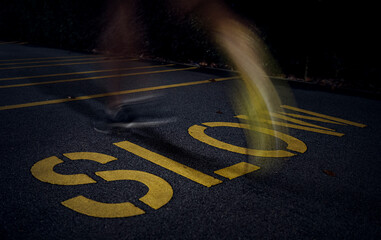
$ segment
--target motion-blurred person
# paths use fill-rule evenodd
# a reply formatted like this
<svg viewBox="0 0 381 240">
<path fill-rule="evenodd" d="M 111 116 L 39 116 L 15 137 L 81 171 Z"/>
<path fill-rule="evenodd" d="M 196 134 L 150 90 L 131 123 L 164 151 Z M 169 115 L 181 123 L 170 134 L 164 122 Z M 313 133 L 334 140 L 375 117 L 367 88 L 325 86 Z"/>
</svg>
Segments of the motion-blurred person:
<svg viewBox="0 0 381 240">
<path fill-rule="evenodd" d="M 141 50 L 144 37 L 144 27 L 137 13 L 138 6 L 137 5 L 139 1 L 135 0 L 107 0 L 108 4 L 104 18 L 105 25 L 101 33 L 98 46 L 101 53 L 110 56 L 136 56 Z M 160 101 L 160 97 L 149 93 L 141 94 L 137 97 L 129 97 L 125 95 L 115 94 L 106 98 L 106 104 L 103 119 L 95 122 L 94 125 L 95 130 L 104 133 L 109 133 L 115 129 L 122 129 L 154 126 L 174 120 L 174 118 L 169 119 L 159 118 L 155 114 L 161 110 Z M 110 93 L 117 92 L 126 87 L 130 87 L 134 85 L 133 81 L 125 80 L 121 77 L 114 77 L 106 80 L 104 88 Z M 120 69 L 124 67 L 122 62 L 116 60 L 107 64 L 107 68 L 116 69 L 116 74 L 121 74 Z"/>
<path fill-rule="evenodd" d="M 262 125 L 266 122 L 266 127 L 274 131 L 274 127 L 271 123 L 271 117 L 270 112 L 276 112 L 281 104 L 277 93 L 266 73 L 263 66 L 264 59 L 268 58 L 268 54 L 263 51 L 264 47 L 259 37 L 247 27 L 242 22 L 222 1 L 214 0 L 202 1 L 204 0 L 167 0 L 167 4 L 177 9 L 179 13 L 185 15 L 191 12 L 198 15 L 211 35 L 232 63 L 239 72 L 242 80 L 238 85 L 239 91 L 232 94 L 232 99 L 235 104 L 237 113 L 248 115 L 249 124 Z M 101 39 L 101 48 L 106 52 L 129 54 L 140 49 L 144 34 L 142 23 L 137 15 L 138 5 L 138 1 L 129 0 L 125 1 L 119 0 L 110 1 L 107 17 L 109 20 Z M 129 108 L 134 100 L 127 102 L 119 96 L 116 96 L 108 99 L 108 106 L 106 110 L 107 119 L 104 124 L 107 128 L 118 127 L 129 127 L 138 126 L 135 121 L 136 116 Z M 255 142 L 255 147 L 261 147 L 271 144 L 261 139 L 254 141 L 251 131 L 247 131 L 248 141 L 249 146 Z M 108 83 L 109 91 L 117 91 L 120 84 L 120 78 Z M 118 117 L 126 113 L 127 117 L 125 120 Z M 153 97 L 148 96 L 143 99 L 146 100 Z M 136 106 L 140 105 L 137 100 Z"/>
</svg>

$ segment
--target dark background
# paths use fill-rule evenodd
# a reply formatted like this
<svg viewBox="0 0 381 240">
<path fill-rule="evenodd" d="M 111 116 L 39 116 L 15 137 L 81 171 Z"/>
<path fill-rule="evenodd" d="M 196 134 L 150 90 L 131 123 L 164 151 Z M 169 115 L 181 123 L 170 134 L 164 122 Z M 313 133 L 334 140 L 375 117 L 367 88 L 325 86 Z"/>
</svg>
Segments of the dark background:
<svg viewBox="0 0 381 240">
<path fill-rule="evenodd" d="M 249 27 L 257 30 L 278 63 L 282 71 L 282 76 L 299 80 L 314 82 L 336 88 L 349 86 L 369 90 L 377 90 L 381 88 L 378 56 L 380 52 L 376 8 L 375 4 L 367 1 L 317 0 L 298 0 L 284 1 L 268 0 L 264 1 L 224 0 L 231 9 L 246 20 Z M 27 41 L 28 43 L 83 51 L 91 51 L 97 47 L 99 35 L 105 24 L 104 12 L 108 0 L 0 0 L 0 39 L 4 41 Z M 210 40 L 202 22 L 195 14 L 189 14 L 179 19 L 175 9 L 169 8 L 165 1 L 155 0 L 139 0 L 138 20 L 143 22 L 145 36 L 142 53 L 147 56 L 186 62 L 202 62 L 224 66 L 228 64 L 220 55 Z M 278 71 L 270 74 L 279 74 Z"/>
</svg>

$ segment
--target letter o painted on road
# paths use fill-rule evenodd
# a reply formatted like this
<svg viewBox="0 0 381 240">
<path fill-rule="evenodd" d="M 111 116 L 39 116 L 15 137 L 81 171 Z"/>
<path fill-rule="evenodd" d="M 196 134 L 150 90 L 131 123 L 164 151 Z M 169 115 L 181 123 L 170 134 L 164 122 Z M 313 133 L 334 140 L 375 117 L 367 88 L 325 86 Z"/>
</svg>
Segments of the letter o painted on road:
<svg viewBox="0 0 381 240">
<path fill-rule="evenodd" d="M 226 143 L 209 136 L 205 133 L 206 127 L 198 125 L 192 125 L 188 130 L 189 134 L 194 138 L 198 140 L 214 147 L 237 153 L 260 157 L 289 157 L 297 155 L 291 152 L 283 150 L 264 150 L 247 148 L 241 147 Z M 230 122 L 208 122 L 202 124 L 209 127 L 228 127 L 241 128 L 255 131 L 275 137 L 287 143 L 287 150 L 291 150 L 296 152 L 303 153 L 308 149 L 304 142 L 296 138 L 281 132 L 260 127 L 253 127 L 247 124 L 243 124 Z"/>
</svg>

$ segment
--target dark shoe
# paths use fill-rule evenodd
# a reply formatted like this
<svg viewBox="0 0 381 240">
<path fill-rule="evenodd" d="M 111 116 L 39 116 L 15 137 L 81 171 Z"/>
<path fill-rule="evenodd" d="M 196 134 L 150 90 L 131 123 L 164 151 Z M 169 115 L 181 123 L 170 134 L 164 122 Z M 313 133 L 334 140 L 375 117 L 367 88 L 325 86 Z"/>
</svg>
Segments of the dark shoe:
<svg viewBox="0 0 381 240">
<path fill-rule="evenodd" d="M 99 132 L 107 134 L 112 132 L 114 130 L 120 130 L 132 128 L 154 127 L 155 126 L 175 121 L 174 117 L 169 118 L 165 117 L 161 117 L 155 116 L 158 110 L 163 110 L 159 105 L 159 101 L 152 101 L 159 99 L 156 97 L 149 96 L 147 97 L 136 98 L 129 101 L 126 101 L 121 104 L 115 105 L 111 108 L 106 110 L 104 119 L 94 122 L 94 129 Z"/>
</svg>

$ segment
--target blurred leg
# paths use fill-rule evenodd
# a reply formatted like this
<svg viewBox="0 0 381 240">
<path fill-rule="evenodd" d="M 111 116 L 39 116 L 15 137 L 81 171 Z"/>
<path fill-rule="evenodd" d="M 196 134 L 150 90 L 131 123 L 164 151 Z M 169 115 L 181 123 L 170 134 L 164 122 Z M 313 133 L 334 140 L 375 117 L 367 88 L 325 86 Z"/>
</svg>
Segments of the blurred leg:
<svg viewBox="0 0 381 240">
<path fill-rule="evenodd" d="M 109 56 L 136 57 L 142 50 L 141 42 L 144 42 L 144 27 L 138 14 L 141 10 L 138 5 L 140 0 L 112 0 L 107 2 L 108 4 L 104 19 L 105 23 L 100 36 L 99 45 L 99 50 Z M 96 122 L 94 127 L 97 131 L 107 133 L 114 129 L 156 126 L 155 125 L 168 122 L 170 120 L 159 116 L 163 109 L 158 98 L 150 93 L 140 93 L 138 98 L 132 98 L 127 95 L 117 95 L 106 98 L 105 117 L 102 121 Z M 137 83 L 135 78 L 130 80 L 125 77 L 113 77 L 105 81 L 105 87 L 108 92 L 115 92 L 136 87 L 131 84 Z M 121 69 L 127 66 L 120 61 L 113 61 L 107 65 L 107 69 Z M 126 72 L 121 71 L 117 71 L 113 74 L 121 74 Z"/>
<path fill-rule="evenodd" d="M 104 53 L 110 56 L 135 56 L 140 51 L 140 44 L 142 37 L 141 25 L 136 14 L 137 0 L 107 0 L 108 5 L 104 19 L 105 23 L 99 41 L 99 49 Z M 105 87 L 108 92 L 113 92 L 121 90 L 121 78 L 111 78 L 106 81 Z M 124 96 L 117 95 L 107 98 L 107 104 L 108 108 L 112 108 L 115 105 L 120 105 L 123 101 Z M 123 68 L 123 63 L 119 61 L 115 61 L 107 64 L 107 68 L 114 69 L 119 69 Z M 117 70 L 116 74 L 120 74 L 121 72 Z"/>
</svg>

